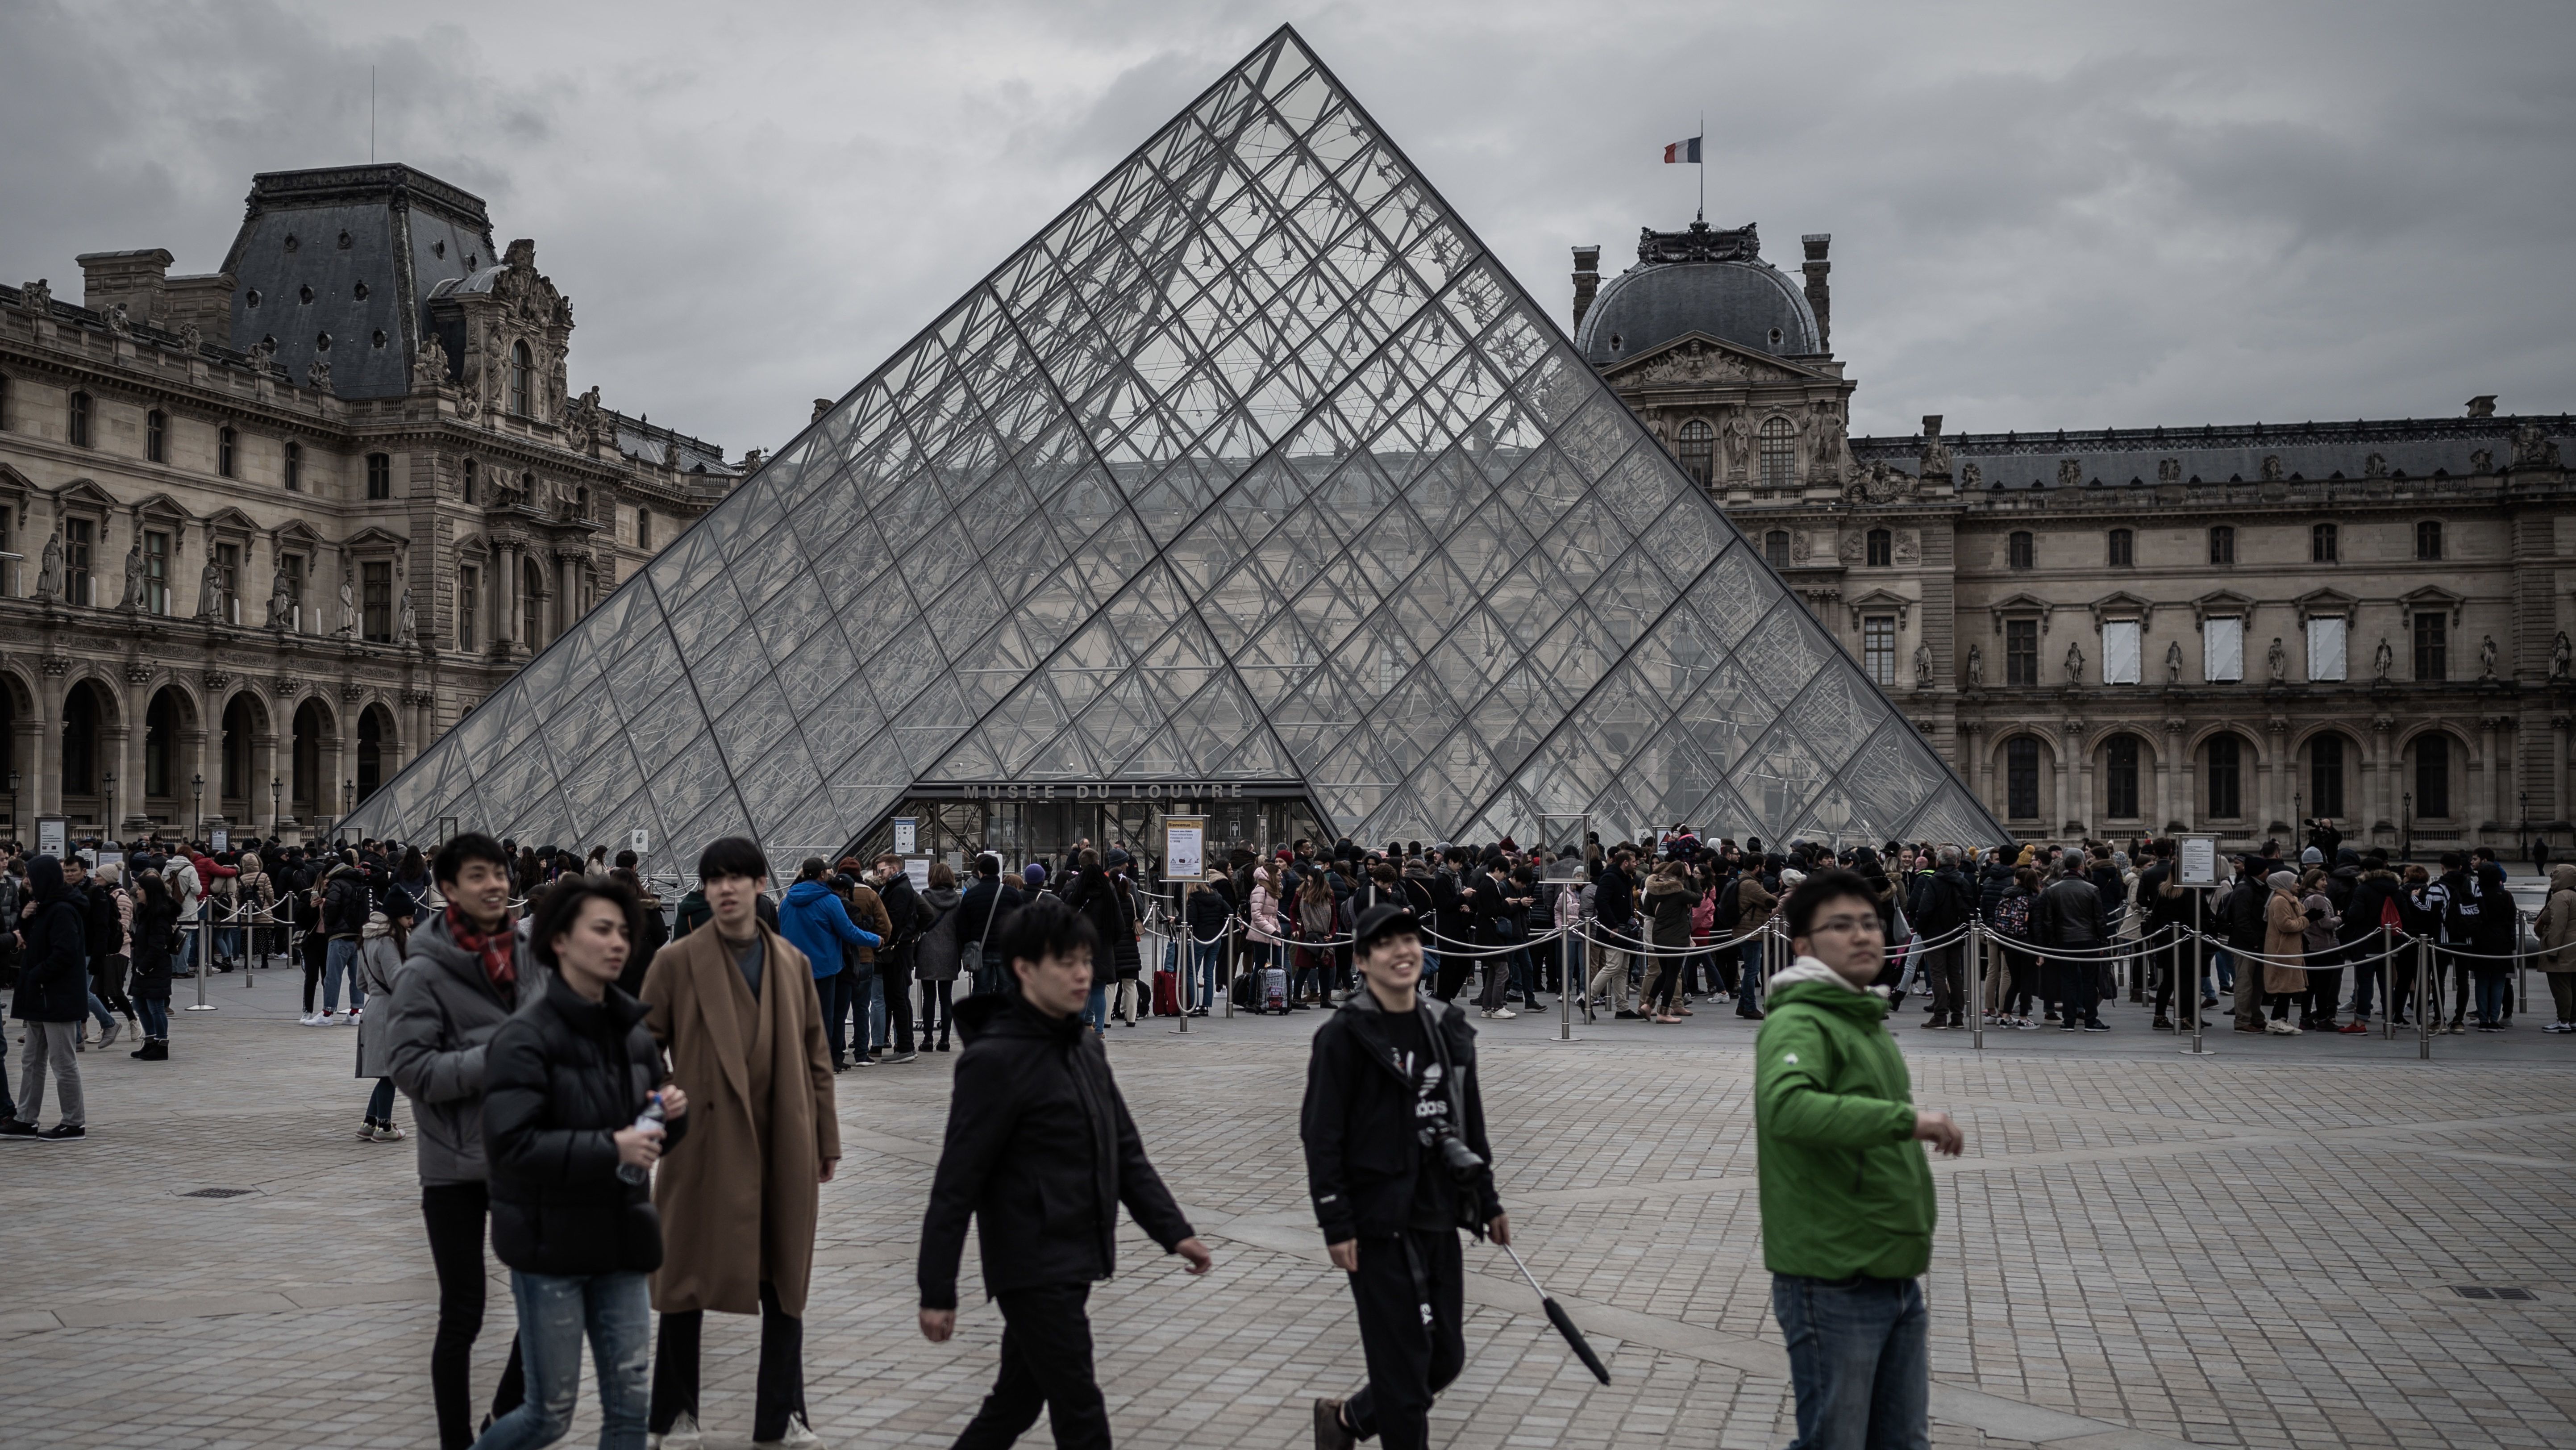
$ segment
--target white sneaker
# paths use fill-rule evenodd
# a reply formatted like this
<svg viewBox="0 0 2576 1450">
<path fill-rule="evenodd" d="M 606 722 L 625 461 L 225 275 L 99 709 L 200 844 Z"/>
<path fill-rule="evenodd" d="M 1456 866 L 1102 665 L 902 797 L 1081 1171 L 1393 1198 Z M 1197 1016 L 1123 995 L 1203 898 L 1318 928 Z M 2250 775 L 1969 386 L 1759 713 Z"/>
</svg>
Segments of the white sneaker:
<svg viewBox="0 0 2576 1450">
<path fill-rule="evenodd" d="M 1497 1020 L 1511 1020 L 1518 1015 L 1506 1007 L 1500 1007 L 1484 1011 L 1484 1017 Z"/>
<path fill-rule="evenodd" d="M 298 1019 L 300 1025 L 309 1027 L 329 1026 L 329 1017 L 325 1014 L 316 1012 L 305 1015 Z"/>
<path fill-rule="evenodd" d="M 775 1445 L 786 1447 L 803 1447 L 807 1450 L 824 1450 L 825 1443 L 809 1429 L 802 1416 L 791 1415 L 785 1430 L 778 1440 L 752 1442 L 759 1446 Z"/>
<path fill-rule="evenodd" d="M 2299 1035 L 2301 1030 L 2293 1026 L 2285 1020 L 2274 1019 L 2266 1025 L 2265 1031 L 2272 1035 Z"/>
<path fill-rule="evenodd" d="M 648 1450 L 702 1450 L 703 1444 L 702 1436 L 694 1416 L 683 1412 L 674 1422 L 670 1431 L 663 1434 L 647 1434 Z"/>
</svg>

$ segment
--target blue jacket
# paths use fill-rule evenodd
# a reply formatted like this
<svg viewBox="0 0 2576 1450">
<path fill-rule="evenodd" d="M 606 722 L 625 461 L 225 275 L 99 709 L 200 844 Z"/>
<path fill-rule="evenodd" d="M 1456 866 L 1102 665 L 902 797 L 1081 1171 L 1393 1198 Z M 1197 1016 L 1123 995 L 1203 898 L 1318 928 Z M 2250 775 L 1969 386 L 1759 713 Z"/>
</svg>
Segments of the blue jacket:
<svg viewBox="0 0 2576 1450">
<path fill-rule="evenodd" d="M 832 976 L 843 970 L 842 944 L 874 948 L 882 943 L 878 936 L 855 925 L 840 897 L 821 880 L 804 880 L 790 887 L 779 907 L 779 931 L 808 958 L 815 978 Z"/>
</svg>

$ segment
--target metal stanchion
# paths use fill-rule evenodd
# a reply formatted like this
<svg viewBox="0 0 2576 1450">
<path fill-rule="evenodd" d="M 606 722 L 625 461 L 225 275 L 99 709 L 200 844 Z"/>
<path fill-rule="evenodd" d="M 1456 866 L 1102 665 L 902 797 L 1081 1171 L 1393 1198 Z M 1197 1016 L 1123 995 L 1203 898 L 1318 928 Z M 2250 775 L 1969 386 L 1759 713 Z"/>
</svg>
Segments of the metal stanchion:
<svg viewBox="0 0 2576 1450">
<path fill-rule="evenodd" d="M 217 1006 L 206 1001 L 207 980 L 212 971 L 211 951 L 213 928 L 213 913 L 211 903 L 201 897 L 196 937 L 195 1003 L 185 1010 L 192 1012 L 201 1012 L 219 1010 Z"/>
<path fill-rule="evenodd" d="M 1968 968 L 1969 1020 L 1972 1037 L 1972 1049 L 1983 1049 L 1984 1009 L 1983 980 L 1987 961 L 1988 941 L 1981 924 L 1972 921 L 1967 928 L 1967 949 L 1962 953 Z"/>
<path fill-rule="evenodd" d="M 1198 947 L 1193 931 L 1188 927 L 1185 907 L 1192 885 L 1184 883 L 1176 899 L 1176 935 L 1169 939 L 1174 942 L 1175 1002 L 1178 1020 L 1172 1034 L 1187 1035 Z"/>
<path fill-rule="evenodd" d="M 1559 936 L 1558 951 L 1560 962 L 1560 1041 L 1574 1041 L 1572 1027 L 1573 1005 L 1577 993 L 1588 994 L 1588 977 L 1582 972 L 1583 958 L 1580 939 L 1572 930 Z"/>
<path fill-rule="evenodd" d="M 2430 1060 L 2432 1022 L 2439 1014 L 2439 985 L 2431 975 L 2435 964 L 2426 936 L 2418 935 L 2414 937 L 2416 962 L 2416 1022 L 2420 1060 Z"/>
<path fill-rule="evenodd" d="M 1225 939 L 1229 945 L 1220 962 L 1219 973 L 1224 974 L 1227 968 L 1236 964 L 1240 956 L 1240 943 L 1238 939 L 1238 924 L 1230 915 L 1226 927 Z M 1222 987 L 1225 1000 L 1224 1017 L 1229 1020 L 1234 1013 L 1235 1001 L 1234 978 L 1228 975 L 1223 982 L 1217 985 Z"/>
<path fill-rule="evenodd" d="M 2214 1055 L 2213 1051 L 2205 1047 L 2204 1033 L 2205 1029 L 2200 1000 L 2200 980 L 2205 963 L 2206 943 L 2200 932 L 2191 933 L 2191 968 L 2187 992 L 2181 980 L 2176 983 L 2178 1001 L 2188 1002 L 2192 1023 L 2191 1044 L 2183 1055 Z"/>
</svg>

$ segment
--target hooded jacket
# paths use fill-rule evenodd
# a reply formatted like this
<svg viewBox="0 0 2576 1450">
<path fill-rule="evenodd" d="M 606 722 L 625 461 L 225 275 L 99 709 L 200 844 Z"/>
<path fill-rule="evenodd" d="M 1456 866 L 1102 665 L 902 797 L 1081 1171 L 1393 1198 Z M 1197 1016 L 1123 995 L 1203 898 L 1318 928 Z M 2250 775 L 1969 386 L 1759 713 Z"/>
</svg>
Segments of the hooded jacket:
<svg viewBox="0 0 2576 1450">
<path fill-rule="evenodd" d="M 668 1078 L 659 1048 L 645 1027 L 643 1004 L 612 984 L 594 1004 L 552 973 L 533 999 L 494 1033 L 488 1047 L 482 1130 L 489 1157 L 492 1240 L 497 1257 L 514 1270 L 551 1276 L 654 1271 L 662 1261 L 661 1226 L 647 1186 L 621 1180 L 613 1134 L 635 1122 L 653 1090 Z M 667 1121 L 662 1151 L 670 1154 L 686 1136 L 690 1115 Z"/>
<path fill-rule="evenodd" d="M 2549 894 L 2535 926 L 2537 938 L 2543 950 L 2533 961 L 2534 967 L 2547 973 L 2576 972 L 2576 863 L 2551 866 Z"/>
<path fill-rule="evenodd" d="M 1355 990 L 1315 1033 L 1300 1121 L 1312 1201 L 1325 1243 L 1398 1234 L 1412 1224 L 1419 1172 L 1439 1170 L 1415 1131 L 1416 1086 L 1395 1064 L 1384 1011 L 1371 990 Z M 1475 1032 L 1462 1006 L 1417 993 L 1416 1012 L 1436 1046 L 1444 1048 L 1451 1121 L 1468 1147 L 1489 1165 L 1457 1196 L 1464 1227 L 1485 1225 L 1502 1212 L 1490 1166 L 1492 1158 L 1475 1066 Z"/>
<path fill-rule="evenodd" d="M 40 854 L 27 862 L 29 888 L 36 904 L 33 913 L 13 925 L 23 936 L 12 1014 L 17 1020 L 41 1022 L 79 1022 L 85 1013 L 89 988 L 84 898 L 66 883 L 59 858 Z"/>
<path fill-rule="evenodd" d="M 833 976 L 843 969 L 842 947 L 875 948 L 883 938 L 858 926 L 840 896 L 823 880 L 801 880 L 789 889 L 779 907 L 779 932 L 806 957 L 816 978 Z"/>
<path fill-rule="evenodd" d="M 322 927 L 325 934 L 333 938 L 357 939 L 361 936 L 367 916 L 374 907 L 374 898 L 358 868 L 343 863 L 331 869 L 323 888 Z"/>
<path fill-rule="evenodd" d="M 1017 991 L 978 994 L 956 1004 L 955 1019 L 966 1043 L 955 1070 L 946 1134 L 925 1217 L 917 1271 L 922 1308 L 953 1309 L 967 1220 L 975 1218 L 986 1293 L 1104 1281 L 1114 1272 L 1117 1210 L 1122 1201 L 1138 1225 L 1168 1252 L 1194 1232 L 1147 1157 L 1102 1047 L 1077 1014 L 1054 1019 L 1027 1004 Z"/>
<path fill-rule="evenodd" d="M 958 933 L 962 893 L 956 889 L 934 887 L 920 894 L 925 906 L 932 913 L 930 922 L 915 945 L 915 977 L 924 982 L 953 981 L 959 974 L 965 945 Z"/>
<path fill-rule="evenodd" d="M 395 982 L 385 1040 L 387 1073 L 414 1103 L 419 1177 L 425 1186 L 482 1181 L 488 1177 L 482 1135 L 486 1048 L 495 1032 L 519 1004 L 527 1003 L 553 973 L 533 958 L 522 939 L 514 942 L 515 991 L 508 1001 L 490 981 L 479 960 L 455 942 L 442 910 L 411 933 L 402 971 Z"/>
<path fill-rule="evenodd" d="M 1886 999 L 1852 986 L 1814 957 L 1802 957 L 1773 979 L 1756 1045 L 1755 1109 L 1765 1265 L 1771 1272 L 1840 1280 L 1857 1275 L 1883 1279 L 1912 1279 L 1927 1271 L 1937 1211 L 1928 1159 L 1912 1137 L 1916 1119 L 1906 1067 L 1884 1024 Z"/>
</svg>

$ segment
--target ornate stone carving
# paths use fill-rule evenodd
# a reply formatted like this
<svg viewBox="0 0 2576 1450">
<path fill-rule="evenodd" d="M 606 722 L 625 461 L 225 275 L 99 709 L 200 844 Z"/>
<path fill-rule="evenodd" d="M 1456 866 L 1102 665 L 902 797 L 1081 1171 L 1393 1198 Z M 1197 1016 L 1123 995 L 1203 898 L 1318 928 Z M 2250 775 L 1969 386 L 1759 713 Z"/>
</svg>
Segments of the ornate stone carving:
<svg viewBox="0 0 2576 1450">
<path fill-rule="evenodd" d="M 2286 680 L 2288 661 L 2287 651 L 2281 637 L 2276 636 L 2272 639 L 2266 654 L 2266 665 L 2271 680 L 2276 684 Z"/>
<path fill-rule="evenodd" d="M 2367 455 L 2364 462 L 2364 478 L 2381 479 L 2389 476 L 2389 467 L 2385 456 L 2375 452 Z"/>
<path fill-rule="evenodd" d="M 154 672 L 150 666 L 137 662 L 124 665 L 123 676 L 128 685 L 140 686 L 149 682 Z"/>
<path fill-rule="evenodd" d="M 2171 641 L 2168 646 L 2165 659 L 2165 667 L 2168 687 L 2178 686 L 2183 666 L 2183 654 L 2179 641 Z"/>
<path fill-rule="evenodd" d="M 2059 461 L 2057 473 L 2058 482 L 2062 486 L 2071 487 L 2080 486 L 2083 481 L 2083 471 L 2081 459 L 2067 458 Z"/>
<path fill-rule="evenodd" d="M 2373 680 L 2384 682 L 2388 680 L 2393 667 L 2394 655 L 2389 641 L 2384 635 L 2373 654 Z"/>
<path fill-rule="evenodd" d="M 62 597 L 65 579 L 64 549 L 60 527 L 58 523 L 55 530 L 48 538 L 42 549 L 36 597 L 43 602 L 59 602 Z"/>
<path fill-rule="evenodd" d="M 1805 565 L 1810 561 L 1812 549 L 1811 536 L 1805 530 L 1793 529 L 1790 531 L 1790 557 L 1793 565 Z"/>
<path fill-rule="evenodd" d="M 1932 688 L 1934 664 L 1933 655 L 1928 643 L 1919 643 L 1913 658 L 1917 689 L 1928 690 Z"/>
<path fill-rule="evenodd" d="M 2507 715 L 2489 715 L 2480 718 L 2480 729 L 2491 732 L 2502 732 L 2511 728 L 2515 723 L 2514 718 Z"/>
<path fill-rule="evenodd" d="M 1958 475 L 1959 485 L 1963 490 L 1972 490 L 1981 486 L 1982 481 L 1981 468 L 1976 462 L 1971 461 L 1962 465 Z"/>
<path fill-rule="evenodd" d="M 2085 656 L 2081 650 L 2079 641 L 2070 639 L 2064 662 L 2066 682 L 2071 686 L 2082 683 Z"/>
<path fill-rule="evenodd" d="M 444 346 L 433 336 L 424 338 L 412 361 L 411 384 L 415 391 L 427 391 L 447 384 L 448 359 Z"/>
<path fill-rule="evenodd" d="M 141 609 L 146 584 L 144 559 L 139 534 L 131 543 L 124 564 L 124 573 L 120 607 L 127 612 L 137 612 Z"/>
<path fill-rule="evenodd" d="M 2494 472 L 2494 456 L 2491 450 L 2481 449 L 2472 451 L 2471 458 L 2472 472 L 2479 475 L 2488 475 Z"/>
<path fill-rule="evenodd" d="M 265 375 L 273 370 L 274 346 L 266 341 L 254 342 L 247 350 L 248 365 L 254 374 Z"/>
<path fill-rule="evenodd" d="M 1845 531 L 1839 538 L 1837 546 L 1837 558 L 1846 565 L 1859 565 L 1866 556 L 1866 537 L 1861 531 Z"/>
<path fill-rule="evenodd" d="M 339 696 L 345 702 L 354 703 L 363 698 L 366 688 L 355 681 L 343 682 L 339 688 Z"/>
<path fill-rule="evenodd" d="M 2284 469 L 2279 455 L 2273 454 L 2263 456 L 2260 465 L 2260 477 L 2262 481 L 2271 482 L 2281 481 L 2284 477 Z"/>
<path fill-rule="evenodd" d="M 407 689 L 400 693 L 400 702 L 406 707 L 428 707 L 435 704 L 435 693 L 427 690 Z"/>
<path fill-rule="evenodd" d="M 41 318 L 50 317 L 52 298 L 47 278 L 21 284 L 21 304 L 23 308 Z"/>
<path fill-rule="evenodd" d="M 1919 530 L 1903 529 L 1897 531 L 1893 546 L 1893 560 L 1898 566 L 1909 566 L 1917 564 L 1921 561 L 1921 538 Z"/>
<path fill-rule="evenodd" d="M 2157 465 L 2157 478 L 2159 483 L 2179 483 L 2182 477 L 2180 460 L 2176 458 L 2160 459 Z"/>
<path fill-rule="evenodd" d="M 222 691 L 228 686 L 232 678 L 229 673 L 221 670 L 209 669 L 201 672 L 201 681 L 211 691 Z"/>
<path fill-rule="evenodd" d="M 2537 423 L 2525 423 L 2516 428 L 2513 440 L 2513 465 L 2518 468 L 2529 467 L 2558 467 L 2560 462 L 2559 448 Z"/>
<path fill-rule="evenodd" d="M 317 393 L 330 396 L 333 392 L 331 368 L 327 360 L 316 358 L 308 367 L 307 387 Z"/>
<path fill-rule="evenodd" d="M 103 316 L 107 329 L 112 336 L 119 339 L 131 338 L 132 325 L 127 306 L 120 302 L 109 307 Z"/>
<path fill-rule="evenodd" d="M 1981 688 L 1983 684 L 1983 662 L 1981 648 L 1973 642 L 1969 648 L 1966 659 L 1967 684 L 1971 688 Z"/>
<path fill-rule="evenodd" d="M 58 678 L 66 675 L 72 661 L 67 657 L 52 655 L 47 655 L 40 658 L 40 669 L 44 676 Z"/>
<path fill-rule="evenodd" d="M 209 622 L 216 621 L 222 617 L 223 593 L 220 572 L 209 548 L 207 560 L 201 569 L 199 598 L 196 619 Z"/>
<path fill-rule="evenodd" d="M 201 327 L 192 321 L 183 324 L 178 330 L 182 351 L 191 358 L 196 358 L 203 350 L 203 335 Z"/>
<path fill-rule="evenodd" d="M 2562 630 L 2557 633 L 2553 642 L 2548 678 L 2553 681 L 2567 680 L 2570 676 L 2571 664 L 2571 641 L 2568 633 Z"/>
<path fill-rule="evenodd" d="M 2480 681 L 2489 681 L 2497 679 L 2498 648 L 2491 635 L 2482 636 L 2479 650 L 2480 672 Z"/>
</svg>

